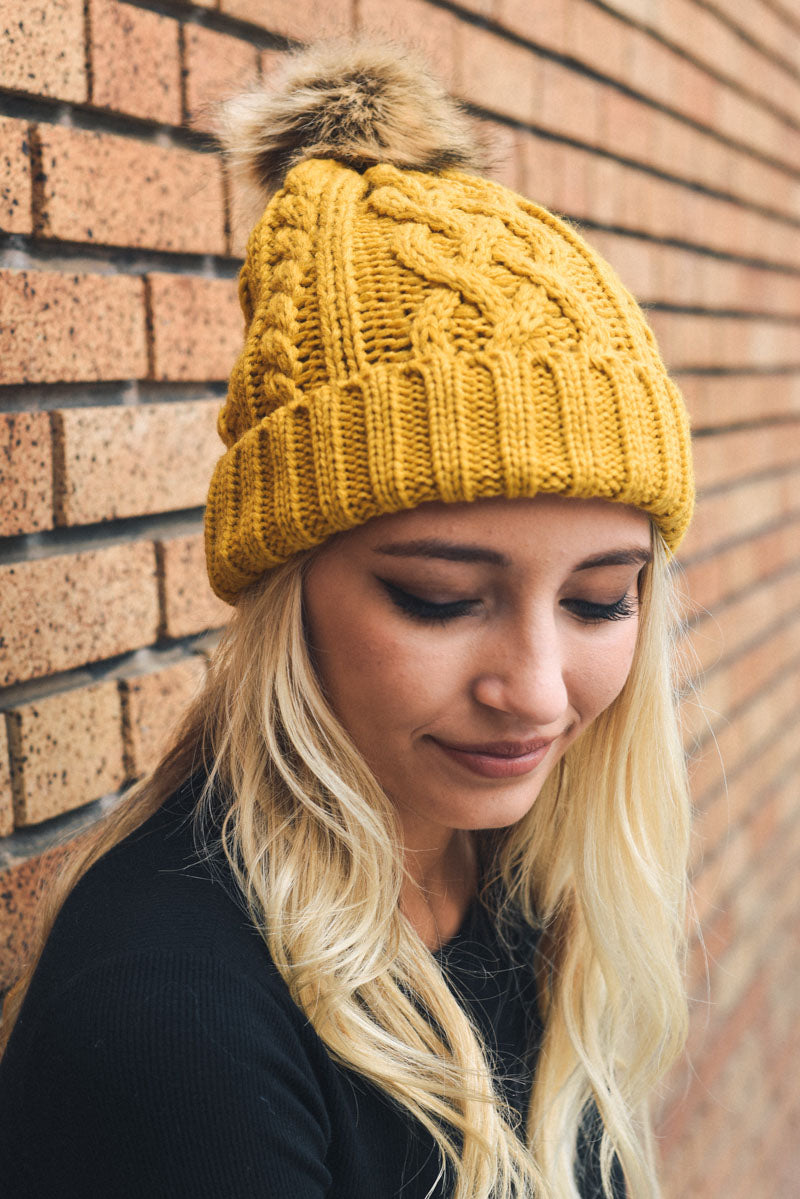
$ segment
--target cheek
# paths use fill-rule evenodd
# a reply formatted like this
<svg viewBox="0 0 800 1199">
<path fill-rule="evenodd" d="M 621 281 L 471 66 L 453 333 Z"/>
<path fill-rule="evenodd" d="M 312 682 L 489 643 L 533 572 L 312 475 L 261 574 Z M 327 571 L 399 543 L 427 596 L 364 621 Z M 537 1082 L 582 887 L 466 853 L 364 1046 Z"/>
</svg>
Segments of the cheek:
<svg viewBox="0 0 800 1199">
<path fill-rule="evenodd" d="M 584 720 L 589 720 L 600 714 L 619 694 L 624 686 L 630 672 L 636 643 L 636 624 L 632 627 L 613 631 L 614 635 L 607 640 L 598 640 L 584 650 L 577 660 L 577 666 L 572 672 L 570 689 L 574 703 Z"/>
<path fill-rule="evenodd" d="M 331 706 L 341 722 L 358 743 L 372 740 L 373 733 L 388 736 L 393 728 L 414 727 L 423 722 L 442 701 L 443 682 L 449 675 L 431 653 L 429 643 L 424 648 L 412 630 L 398 630 L 383 612 L 374 618 L 359 605 L 352 611 L 346 604 L 320 613 L 317 619 L 309 620 L 309 629 L 318 673 Z"/>
</svg>

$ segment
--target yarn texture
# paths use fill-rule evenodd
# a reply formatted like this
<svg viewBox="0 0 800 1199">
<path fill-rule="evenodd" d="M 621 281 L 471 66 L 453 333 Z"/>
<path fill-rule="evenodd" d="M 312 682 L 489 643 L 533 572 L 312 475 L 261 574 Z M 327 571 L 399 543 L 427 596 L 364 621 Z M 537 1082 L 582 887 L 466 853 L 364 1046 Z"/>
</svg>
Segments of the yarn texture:
<svg viewBox="0 0 800 1199">
<path fill-rule="evenodd" d="M 692 515 L 693 489 L 688 418 L 679 392 L 667 373 L 642 311 L 608 264 L 564 221 L 499 184 L 455 168 L 432 172 L 384 162 L 355 167 L 333 158 L 311 158 L 293 165 L 252 231 L 238 285 L 246 334 L 217 426 L 227 449 L 215 468 L 206 509 L 207 564 L 213 591 L 229 602 L 261 573 L 337 533 L 379 516 L 433 501 L 454 503 L 492 497 L 532 497 L 540 493 L 606 498 L 650 512 L 671 550 L 677 548 Z"/>
</svg>

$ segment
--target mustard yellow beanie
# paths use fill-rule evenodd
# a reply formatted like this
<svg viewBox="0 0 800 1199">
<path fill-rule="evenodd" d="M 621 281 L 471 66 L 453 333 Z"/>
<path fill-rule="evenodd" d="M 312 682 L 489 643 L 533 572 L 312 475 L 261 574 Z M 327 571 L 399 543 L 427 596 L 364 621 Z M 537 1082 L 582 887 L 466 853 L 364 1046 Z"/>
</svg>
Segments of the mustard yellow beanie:
<svg viewBox="0 0 800 1199">
<path fill-rule="evenodd" d="M 250 236 L 238 286 L 246 334 L 217 426 L 227 448 L 213 474 L 206 513 L 207 564 L 213 590 L 228 602 L 268 568 L 370 518 L 435 501 L 454 502 L 549 493 L 623 501 L 651 513 L 671 550 L 680 542 L 692 515 L 693 495 L 689 426 L 682 398 L 667 374 L 642 311 L 613 271 L 568 224 L 507 188 L 478 176 L 470 121 L 406 52 L 393 46 L 351 42 L 322 45 L 293 58 L 277 90 L 249 94 L 228 105 L 222 141 L 272 196 Z"/>
</svg>

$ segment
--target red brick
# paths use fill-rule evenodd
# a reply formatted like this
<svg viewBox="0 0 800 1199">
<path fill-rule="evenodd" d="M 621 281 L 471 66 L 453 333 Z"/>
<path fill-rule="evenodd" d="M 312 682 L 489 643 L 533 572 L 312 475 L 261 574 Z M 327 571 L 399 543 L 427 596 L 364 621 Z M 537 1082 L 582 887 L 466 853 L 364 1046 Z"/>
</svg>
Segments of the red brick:
<svg viewBox="0 0 800 1199">
<path fill-rule="evenodd" d="M 800 374 L 778 374 L 761 376 L 731 374 L 723 376 L 695 375 L 685 374 L 680 381 L 694 424 L 699 428 L 752 419 L 754 413 L 763 419 L 800 413 Z"/>
<path fill-rule="evenodd" d="M 634 52 L 634 44 L 641 35 L 624 21 L 582 0 L 573 1 L 567 9 L 566 35 L 564 52 L 602 74 L 626 82 Z M 527 5 L 531 12 L 540 6 Z"/>
<path fill-rule="evenodd" d="M 77 667 L 154 642 L 158 625 L 158 606 L 153 545 L 148 542 L 134 542 L 68 555 L 50 557 L 0 566 L 0 590 L 4 598 L 4 624 L 0 650 L 0 686 Z"/>
<path fill-rule="evenodd" d="M 564 207 L 561 201 L 564 183 L 566 151 L 563 145 L 553 140 L 538 137 L 520 130 L 518 137 L 520 152 L 520 168 L 521 172 L 520 191 L 535 203 L 564 212 Z"/>
<path fill-rule="evenodd" d="M 138 406 L 73 408 L 54 413 L 58 469 L 57 483 L 58 523 L 73 525 L 204 505 L 213 466 L 223 447 L 216 433 L 216 417 L 221 403 L 217 399 L 185 403 L 163 403 Z"/>
<path fill-rule="evenodd" d="M 370 32 L 387 34 L 420 51 L 435 72 L 449 88 L 454 86 L 457 76 L 458 32 L 459 20 L 453 13 L 433 6 L 424 0 L 406 0 L 400 5 L 387 5 L 384 0 L 358 0 L 358 28 Z"/>
<path fill-rule="evenodd" d="M 524 121 L 533 121 L 541 104 L 537 93 L 537 80 L 540 63 L 536 56 L 526 49 L 491 32 L 477 27 L 463 26 L 459 29 L 459 76 L 456 90 L 459 97 L 490 111 Z"/>
<path fill-rule="evenodd" d="M 779 469 L 792 464 L 800 465 L 800 423 L 793 425 L 772 425 L 761 428 L 732 431 L 696 439 L 694 446 L 695 470 L 699 486 L 704 489 L 766 471 Z"/>
<path fill-rule="evenodd" d="M 84 52 L 84 23 L 83 0 L 0 0 L 0 43 L 3 47 L 2 84 L 4 88 L 83 103 L 88 98 Z"/>
<path fill-rule="evenodd" d="M 66 275 L 53 271 L 2 271 L 0 277 L 0 383 L 53 382 L 144 377 L 147 372 L 143 281 L 138 277 L 101 275 Z"/>
<path fill-rule="evenodd" d="M 107 681 L 48 697 L 11 710 L 8 715 L 16 825 L 21 826 L 35 824 L 104 796 L 120 787 L 124 780 L 121 702 L 116 682 Z"/>
<path fill-rule="evenodd" d="M 536 102 L 533 110 L 535 121 L 550 132 L 591 145 L 598 145 L 601 141 L 600 131 L 602 127 L 604 95 L 606 86 L 587 76 L 578 73 L 552 60 L 542 59 L 539 65 Z"/>
<path fill-rule="evenodd" d="M 13 831 L 13 807 L 8 742 L 4 714 L 0 712 L 0 836 L 5 837 Z"/>
<path fill-rule="evenodd" d="M 259 53 L 256 47 L 244 40 L 191 24 L 186 26 L 184 32 L 185 52 L 184 65 L 187 117 L 195 128 L 208 131 L 212 126 L 210 109 L 213 103 L 247 87 L 257 77 L 259 65 Z"/>
<path fill-rule="evenodd" d="M 218 7 L 226 14 L 265 28 L 272 32 L 301 41 L 348 32 L 353 28 L 353 0 L 327 0 L 323 7 L 314 0 L 272 0 L 267 4 L 262 0 L 220 0 Z"/>
<path fill-rule="evenodd" d="M 89 12 L 90 16 L 91 42 L 90 50 L 92 75 L 91 100 L 93 104 L 158 122 L 180 125 L 182 116 L 179 40 L 179 26 L 177 21 L 117 0 L 91 0 Z"/>
<path fill-rule="evenodd" d="M 123 680 L 120 685 L 125 715 L 125 743 L 127 772 L 130 777 L 139 777 L 156 766 L 189 702 L 198 691 L 205 674 L 205 661 L 199 654 L 152 673 Z"/>
<path fill-rule="evenodd" d="M 572 53 L 568 30 L 568 12 L 570 5 L 567 0 L 551 0 L 547 4 L 533 3 L 528 0 L 495 0 L 493 18 L 511 31 L 545 49 L 558 53 Z"/>
<path fill-rule="evenodd" d="M 158 545 L 159 566 L 162 582 L 163 607 L 162 618 L 162 632 L 169 637 L 182 637 L 226 624 L 232 609 L 216 598 L 209 585 L 206 573 L 204 542 L 202 533 L 162 541 Z"/>
<path fill-rule="evenodd" d="M 684 560 L 708 551 L 717 543 L 741 538 L 770 524 L 788 518 L 792 510 L 788 503 L 794 481 L 789 477 L 777 477 L 748 482 L 708 497 L 701 497 L 693 521 L 681 550 L 681 555 Z M 794 514 L 800 510 L 800 504 L 795 499 Z"/>
<path fill-rule="evenodd" d="M 53 521 L 52 502 L 52 471 L 50 421 L 47 412 L 0 414 L 0 493 L 3 497 L 3 504 L 0 510 L 0 536 L 11 536 L 52 527 Z"/>
<path fill-rule="evenodd" d="M 153 273 L 148 278 L 152 315 L 153 357 L 153 372 L 156 379 L 185 380 L 222 380 L 228 377 L 243 340 L 243 320 L 239 306 L 236 281 Z"/>
<path fill-rule="evenodd" d="M 216 156 L 152 144 L 114 135 L 45 125 L 37 127 L 42 150 L 43 181 L 37 218 L 42 236 L 81 242 L 91 242 L 179 252 L 225 253 L 224 198 L 220 161 Z"/>
<path fill-rule="evenodd" d="M 521 137 L 516 129 L 493 122 L 481 121 L 479 135 L 486 146 L 488 157 L 487 176 L 518 192 L 522 189 L 523 176 L 521 158 Z"/>
<path fill-rule="evenodd" d="M 11 233 L 30 233 L 32 228 L 29 126 L 27 122 L 0 116 L 0 207 L 0 231 Z"/>
<path fill-rule="evenodd" d="M 668 366 L 687 370 L 709 367 L 726 367 L 730 369 L 759 367 L 764 369 L 800 366 L 800 353 L 796 328 L 767 320 L 709 316 L 693 314 L 654 312 L 650 317 Z"/>
</svg>

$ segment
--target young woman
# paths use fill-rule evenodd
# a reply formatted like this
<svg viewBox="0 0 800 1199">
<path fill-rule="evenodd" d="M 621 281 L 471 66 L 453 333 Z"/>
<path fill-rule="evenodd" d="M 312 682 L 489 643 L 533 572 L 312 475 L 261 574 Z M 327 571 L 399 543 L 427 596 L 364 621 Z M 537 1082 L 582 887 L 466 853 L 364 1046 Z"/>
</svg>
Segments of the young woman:
<svg viewBox="0 0 800 1199">
<path fill-rule="evenodd" d="M 0 1069 L 0 1171 L 15 1196 L 73 1195 L 391 1199 L 564 1199 L 658 1195 L 647 1096 L 684 1045 L 686 1017 L 681 975 L 689 798 L 674 703 L 669 561 L 689 522 L 693 498 L 687 417 L 640 311 L 608 266 L 559 218 L 476 174 L 468 120 L 398 48 L 349 43 L 318 48 L 292 61 L 280 88 L 230 105 L 227 148 L 264 186 L 270 200 L 250 237 L 239 288 L 247 332 L 219 424 L 226 447 L 211 484 L 206 522 L 210 582 L 236 608 L 206 682 L 170 753 L 121 807 L 60 888 L 64 899 L 38 961 L 7 1002 L 8 1045 Z"/>
</svg>

